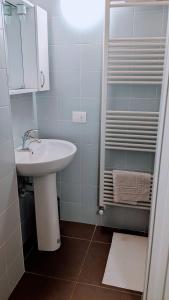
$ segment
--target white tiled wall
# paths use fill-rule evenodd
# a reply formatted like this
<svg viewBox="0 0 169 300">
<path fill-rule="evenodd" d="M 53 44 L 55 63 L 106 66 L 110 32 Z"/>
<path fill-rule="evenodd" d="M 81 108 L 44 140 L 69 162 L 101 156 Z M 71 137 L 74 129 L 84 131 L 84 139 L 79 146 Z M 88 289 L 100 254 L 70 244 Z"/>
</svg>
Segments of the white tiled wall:
<svg viewBox="0 0 169 300">
<path fill-rule="evenodd" d="M 68 25 L 63 16 L 60 9 L 60 0 L 34 0 L 34 2 L 42 6 L 48 11 L 49 17 L 49 43 L 50 75 L 51 89 L 47 92 L 37 94 L 38 118 L 38 123 L 41 137 L 48 138 L 60 138 L 69 140 L 75 143 L 78 147 L 78 152 L 71 165 L 58 176 L 58 190 L 61 197 L 61 218 L 66 220 L 90 223 L 97 223 L 110 226 L 121 227 L 138 230 L 147 230 L 149 214 L 144 212 L 136 210 L 115 208 L 113 209 L 107 209 L 102 219 L 97 215 L 98 193 L 99 155 L 100 115 L 101 85 L 102 55 L 102 44 L 103 22 L 101 22 L 96 26 L 85 31 L 76 30 Z M 112 15 L 112 25 L 111 35 L 116 36 L 153 35 L 164 34 L 166 27 L 167 12 L 161 8 L 140 8 L 134 9 L 130 8 L 128 9 L 114 9 Z M 109 91 L 109 101 L 113 109 L 153 110 L 155 111 L 159 110 L 160 89 L 149 87 L 134 86 L 134 87 L 114 86 Z M 154 158 L 150 155 L 118 153 L 114 152 L 113 156 L 107 159 L 108 167 L 112 168 L 137 169 L 141 168 L 145 171 L 152 171 Z M 76 124 L 71 122 L 71 113 L 76 110 L 87 111 L 87 124 Z"/>
<path fill-rule="evenodd" d="M 21 145 L 22 141 L 22 137 L 27 130 L 30 129 L 37 128 L 36 122 L 35 121 L 34 114 L 33 97 L 31 93 L 26 94 L 10 96 L 11 100 L 12 123 L 14 142 L 15 147 L 19 147 Z"/>
<path fill-rule="evenodd" d="M 11 102 L 12 123 L 12 127 L 14 143 L 15 148 L 21 146 L 22 141 L 22 137 L 28 129 L 37 128 L 36 119 L 35 117 L 36 111 L 34 110 L 33 97 L 31 93 L 20 95 L 14 95 L 10 97 L 11 99 L 10 104 Z M 21 220 L 22 236 L 23 244 L 29 240 L 35 233 L 36 227 L 35 222 L 35 218 L 34 199 L 33 194 L 27 194 L 24 196 L 20 196 L 20 214 Z"/>
<path fill-rule="evenodd" d="M 12 291 L 24 273 L 24 269 L 22 248 L 22 244 L 20 224 L 19 205 L 17 189 L 16 174 L 14 159 L 14 153 L 12 133 L 11 112 L 9 102 L 8 88 L 6 68 L 5 55 L 4 49 L 3 26 L 1 11 L 0 12 L 0 300 L 7 300 Z"/>
</svg>

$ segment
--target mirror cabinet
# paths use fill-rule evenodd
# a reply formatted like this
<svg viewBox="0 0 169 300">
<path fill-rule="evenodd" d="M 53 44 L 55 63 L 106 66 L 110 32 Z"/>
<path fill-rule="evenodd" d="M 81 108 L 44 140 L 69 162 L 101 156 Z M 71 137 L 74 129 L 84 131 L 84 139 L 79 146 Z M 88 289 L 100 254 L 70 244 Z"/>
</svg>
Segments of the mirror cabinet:
<svg viewBox="0 0 169 300">
<path fill-rule="evenodd" d="M 35 6 L 30 2 L 26 0 L 11 0 L 9 1 L 4 1 L 3 8 L 5 27 L 5 34 L 7 57 L 7 61 L 9 82 L 10 94 L 20 94 L 29 92 L 44 91 L 49 90 L 49 70 L 48 47 L 48 31 L 47 12 L 39 6 Z"/>
</svg>

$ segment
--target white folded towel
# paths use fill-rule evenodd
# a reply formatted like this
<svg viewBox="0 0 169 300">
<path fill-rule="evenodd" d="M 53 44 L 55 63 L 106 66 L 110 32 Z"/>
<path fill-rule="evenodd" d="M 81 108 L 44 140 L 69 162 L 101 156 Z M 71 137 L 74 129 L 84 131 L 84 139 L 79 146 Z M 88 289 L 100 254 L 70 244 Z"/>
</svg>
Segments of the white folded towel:
<svg viewBox="0 0 169 300">
<path fill-rule="evenodd" d="M 150 199 L 151 179 L 151 174 L 147 173 L 137 172 L 121 171 L 115 170 L 112 172 L 113 178 L 113 188 L 114 186 L 113 194 L 114 202 L 121 203 L 128 203 L 137 204 L 140 202 L 146 203 L 150 203 Z"/>
</svg>

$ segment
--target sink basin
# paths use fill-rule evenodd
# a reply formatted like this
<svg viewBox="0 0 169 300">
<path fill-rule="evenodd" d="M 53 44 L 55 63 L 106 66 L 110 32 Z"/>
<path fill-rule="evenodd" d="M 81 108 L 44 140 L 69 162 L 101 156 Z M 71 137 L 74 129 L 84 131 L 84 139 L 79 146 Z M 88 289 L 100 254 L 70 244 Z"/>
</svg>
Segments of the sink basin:
<svg viewBox="0 0 169 300">
<path fill-rule="evenodd" d="M 72 160 L 77 150 L 76 146 L 69 142 L 61 140 L 54 140 L 42 139 L 40 143 L 32 143 L 30 146 L 31 151 L 23 151 L 19 149 L 16 149 L 15 154 L 15 158 L 17 170 L 19 175 L 26 176 L 41 176 L 52 173 L 57 172 L 65 168 Z"/>
<path fill-rule="evenodd" d="M 61 243 L 60 236 L 59 219 L 57 198 L 56 177 L 56 172 L 57 172 L 65 168 L 72 160 L 77 150 L 76 146 L 69 142 L 61 140 L 41 139 L 40 143 L 36 142 L 30 145 L 30 151 L 23 151 L 19 149 L 15 149 L 15 158 L 17 171 L 19 175 L 24 176 L 33 176 L 35 201 L 36 223 L 38 243 L 38 247 L 40 251 L 54 251 L 60 248 Z"/>
</svg>

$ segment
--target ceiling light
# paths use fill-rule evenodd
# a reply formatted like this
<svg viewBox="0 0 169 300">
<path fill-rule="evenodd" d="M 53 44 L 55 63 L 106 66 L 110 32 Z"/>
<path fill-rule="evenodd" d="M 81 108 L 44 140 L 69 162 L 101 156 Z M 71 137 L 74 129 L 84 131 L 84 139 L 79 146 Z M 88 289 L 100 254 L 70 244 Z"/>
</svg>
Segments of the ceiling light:
<svg viewBox="0 0 169 300">
<path fill-rule="evenodd" d="M 84 30 L 89 29 L 95 26 L 102 19 L 103 15 L 104 1 L 102 0 L 61 0 L 61 10 L 64 17 L 67 22 L 68 23 L 73 27 L 80 30 Z"/>
</svg>

